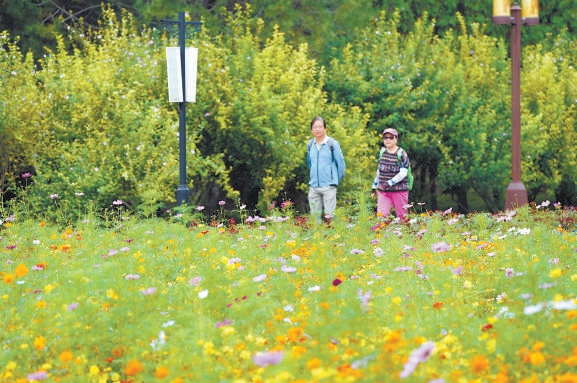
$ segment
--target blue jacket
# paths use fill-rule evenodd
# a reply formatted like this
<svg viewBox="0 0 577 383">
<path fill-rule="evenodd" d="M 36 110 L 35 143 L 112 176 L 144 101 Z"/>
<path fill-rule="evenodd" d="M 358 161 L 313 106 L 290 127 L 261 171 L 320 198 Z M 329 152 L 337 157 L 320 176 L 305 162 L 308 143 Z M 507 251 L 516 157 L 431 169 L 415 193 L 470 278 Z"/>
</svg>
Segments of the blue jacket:
<svg viewBox="0 0 577 383">
<path fill-rule="evenodd" d="M 320 187 L 337 186 L 344 175 L 346 166 L 343 153 L 338 142 L 327 136 L 325 142 L 321 145 L 320 149 L 318 149 L 313 137 L 307 146 L 307 161 L 310 171 L 309 187 Z"/>
</svg>

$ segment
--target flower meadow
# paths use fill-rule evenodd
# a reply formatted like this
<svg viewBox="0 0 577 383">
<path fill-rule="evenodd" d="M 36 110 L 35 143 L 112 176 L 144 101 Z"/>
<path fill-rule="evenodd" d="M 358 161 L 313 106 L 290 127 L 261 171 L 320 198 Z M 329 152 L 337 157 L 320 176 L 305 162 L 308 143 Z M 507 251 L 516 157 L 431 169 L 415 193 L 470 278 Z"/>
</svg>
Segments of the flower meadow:
<svg viewBox="0 0 577 383">
<path fill-rule="evenodd" d="M 362 213 L 352 216 L 343 211 L 329 224 L 314 225 L 305 218 L 279 210 L 267 217 L 245 216 L 240 219 L 198 220 L 181 213 L 167 218 L 139 218 L 131 214 L 118 215 L 106 225 L 94 215 L 69 226 L 31 219 L 15 214 L 0 216 L 0 311 L 3 317 L 0 338 L 0 382 L 244 382 L 577 382 L 577 312 L 576 211 L 543 203 L 497 214 L 477 213 L 465 216 L 451 212 L 413 211 L 406 223 Z"/>
</svg>

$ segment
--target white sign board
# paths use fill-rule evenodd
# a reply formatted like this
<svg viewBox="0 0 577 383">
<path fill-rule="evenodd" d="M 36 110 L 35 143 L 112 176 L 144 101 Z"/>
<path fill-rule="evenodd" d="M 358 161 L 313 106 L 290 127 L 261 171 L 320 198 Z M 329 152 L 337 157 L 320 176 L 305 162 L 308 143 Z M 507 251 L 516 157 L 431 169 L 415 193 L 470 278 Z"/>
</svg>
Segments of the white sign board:
<svg viewBox="0 0 577 383">
<path fill-rule="evenodd" d="M 183 92 L 180 50 L 179 47 L 167 47 L 166 50 L 168 79 L 169 101 L 172 102 L 183 102 Z M 187 47 L 185 50 L 185 60 L 186 102 L 196 102 L 196 88 L 197 66 L 198 48 Z"/>
</svg>

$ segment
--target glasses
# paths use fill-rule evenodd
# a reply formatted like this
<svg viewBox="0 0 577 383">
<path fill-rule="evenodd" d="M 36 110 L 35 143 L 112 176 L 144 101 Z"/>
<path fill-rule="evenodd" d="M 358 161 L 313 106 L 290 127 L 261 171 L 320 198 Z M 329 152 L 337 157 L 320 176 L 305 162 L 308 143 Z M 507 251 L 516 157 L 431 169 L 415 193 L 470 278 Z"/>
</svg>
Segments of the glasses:
<svg viewBox="0 0 577 383">
<path fill-rule="evenodd" d="M 392 140 L 396 138 L 395 136 L 383 136 L 383 139 L 386 140 Z"/>
</svg>

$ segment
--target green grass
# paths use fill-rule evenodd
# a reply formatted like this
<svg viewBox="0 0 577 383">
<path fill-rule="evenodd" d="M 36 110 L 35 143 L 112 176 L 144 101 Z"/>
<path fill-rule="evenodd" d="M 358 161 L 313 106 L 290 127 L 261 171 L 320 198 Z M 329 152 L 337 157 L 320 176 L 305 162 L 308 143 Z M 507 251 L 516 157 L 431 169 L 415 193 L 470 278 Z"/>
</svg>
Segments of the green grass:
<svg viewBox="0 0 577 383">
<path fill-rule="evenodd" d="M 403 371 L 407 382 L 443 381 L 448 382 L 515 382 L 576 381 L 577 289 L 575 212 L 550 206 L 520 208 L 514 216 L 479 213 L 467 216 L 414 210 L 408 223 L 383 220 L 366 213 L 348 217 L 344 211 L 330 225 L 312 226 L 303 217 L 295 217 L 290 211 L 260 220 L 244 217 L 241 223 L 198 223 L 185 215 L 166 220 L 117 216 L 105 223 L 92 216 L 68 228 L 9 214 L 0 215 L 0 306 L 2 330 L 0 334 L 0 382 L 24 382 L 34 380 L 77 382 L 131 381 L 136 382 L 398 382 Z M 415 354 L 430 346 L 433 353 Z"/>
</svg>

